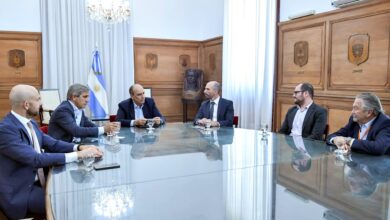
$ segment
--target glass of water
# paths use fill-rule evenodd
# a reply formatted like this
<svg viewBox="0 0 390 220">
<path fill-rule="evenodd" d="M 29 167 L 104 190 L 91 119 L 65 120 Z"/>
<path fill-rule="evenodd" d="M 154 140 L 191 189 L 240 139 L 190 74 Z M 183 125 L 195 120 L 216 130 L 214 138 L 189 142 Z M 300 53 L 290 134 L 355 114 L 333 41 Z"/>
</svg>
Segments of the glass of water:
<svg viewBox="0 0 390 220">
<path fill-rule="evenodd" d="M 147 130 L 153 130 L 154 128 L 153 129 L 154 124 L 154 120 L 152 119 L 147 119 L 147 126 L 148 126 Z"/>
<path fill-rule="evenodd" d="M 205 126 L 206 130 L 210 130 L 211 126 L 211 120 L 207 120 L 205 123 Z"/>
<path fill-rule="evenodd" d="M 95 159 L 94 155 L 93 154 L 89 154 L 87 155 L 82 159 L 83 163 L 86 168 L 87 172 L 88 171 L 92 170 L 92 164 L 94 163 Z"/>
</svg>

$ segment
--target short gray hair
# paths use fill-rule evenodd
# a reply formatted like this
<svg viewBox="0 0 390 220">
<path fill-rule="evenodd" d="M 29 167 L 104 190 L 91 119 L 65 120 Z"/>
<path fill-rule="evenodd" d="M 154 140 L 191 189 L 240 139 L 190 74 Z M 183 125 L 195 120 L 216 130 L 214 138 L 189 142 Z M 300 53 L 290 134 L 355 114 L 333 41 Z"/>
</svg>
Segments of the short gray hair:
<svg viewBox="0 0 390 220">
<path fill-rule="evenodd" d="M 374 115 L 378 115 L 380 113 L 384 113 L 384 111 L 380 100 L 378 96 L 373 93 L 367 92 L 363 92 L 365 93 L 361 93 L 356 96 L 356 99 L 361 99 L 363 102 L 363 109 L 367 111 L 368 110 L 373 110 Z"/>
<path fill-rule="evenodd" d="M 87 86 L 79 84 L 74 84 L 70 86 L 67 93 L 67 99 L 69 100 L 74 96 L 79 97 L 82 93 L 89 92 L 89 88 Z"/>
</svg>

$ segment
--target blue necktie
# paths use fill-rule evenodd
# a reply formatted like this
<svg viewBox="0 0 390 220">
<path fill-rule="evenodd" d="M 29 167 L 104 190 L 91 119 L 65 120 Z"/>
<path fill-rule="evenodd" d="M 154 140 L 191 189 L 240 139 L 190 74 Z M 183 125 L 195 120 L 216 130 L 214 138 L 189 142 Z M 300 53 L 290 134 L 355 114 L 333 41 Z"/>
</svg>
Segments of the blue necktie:
<svg viewBox="0 0 390 220">
<path fill-rule="evenodd" d="M 210 103 L 210 107 L 209 118 L 211 120 L 213 120 L 214 107 L 215 103 L 216 102 L 211 101 Z"/>
</svg>

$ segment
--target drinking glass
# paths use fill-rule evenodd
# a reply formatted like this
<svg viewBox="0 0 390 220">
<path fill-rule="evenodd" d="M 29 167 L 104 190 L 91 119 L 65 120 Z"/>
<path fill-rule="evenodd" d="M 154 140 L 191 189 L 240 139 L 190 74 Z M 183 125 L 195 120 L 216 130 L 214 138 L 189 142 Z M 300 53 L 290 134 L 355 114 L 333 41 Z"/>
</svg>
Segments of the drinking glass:
<svg viewBox="0 0 390 220">
<path fill-rule="evenodd" d="M 82 159 L 83 163 L 86 168 L 87 172 L 88 171 L 92 170 L 92 164 L 94 163 L 95 159 L 94 155 L 93 154 L 89 154 L 87 155 Z"/>
<path fill-rule="evenodd" d="M 121 126 L 121 122 L 113 122 L 115 125 L 114 134 L 119 134 L 120 132 Z"/>
<path fill-rule="evenodd" d="M 205 123 L 205 128 L 206 130 L 210 130 L 211 126 L 211 120 L 207 120 Z"/>
<path fill-rule="evenodd" d="M 153 129 L 154 124 L 154 120 L 152 119 L 147 119 L 147 126 L 148 126 L 147 130 L 153 130 L 154 128 Z"/>
</svg>

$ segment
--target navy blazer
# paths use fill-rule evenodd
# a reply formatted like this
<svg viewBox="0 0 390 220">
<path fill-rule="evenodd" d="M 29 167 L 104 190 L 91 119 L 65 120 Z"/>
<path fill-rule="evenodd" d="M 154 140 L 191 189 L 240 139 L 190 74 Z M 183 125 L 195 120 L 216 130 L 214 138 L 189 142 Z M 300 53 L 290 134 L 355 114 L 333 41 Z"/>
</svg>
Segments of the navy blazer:
<svg viewBox="0 0 390 220">
<path fill-rule="evenodd" d="M 25 218 L 27 211 L 28 201 L 37 173 L 37 169 L 39 168 L 65 164 L 65 157 L 64 153 L 73 151 L 73 144 L 68 143 L 56 140 L 49 136 L 41 132 L 34 120 L 33 125 L 41 148 L 45 149 L 46 153 L 37 153 L 34 149 L 29 135 L 27 131 L 20 121 L 10 113 L 0 123 L 0 207 L 5 214 L 10 218 L 16 219 Z"/>
<path fill-rule="evenodd" d="M 225 99 L 221 97 L 218 104 L 217 117 L 217 121 L 219 122 L 220 126 L 233 126 L 234 110 L 232 101 Z M 210 100 L 205 100 L 201 105 L 196 115 L 194 120 L 194 124 L 196 124 L 197 120 L 199 120 L 203 118 L 208 118 L 210 114 Z"/>
<path fill-rule="evenodd" d="M 302 133 L 302 137 L 307 138 L 319 140 L 323 140 L 323 135 L 326 127 L 327 121 L 327 111 L 323 108 L 313 102 L 308 109 L 303 122 Z M 298 110 L 298 106 L 293 106 L 287 112 L 283 123 L 278 133 L 282 133 L 290 136 L 293 125 L 293 121 Z"/>
<path fill-rule="evenodd" d="M 82 116 L 79 127 L 76 123 L 76 121 L 73 107 L 69 101 L 63 101 L 55 110 L 52 114 L 50 120 L 49 125 L 48 134 L 54 138 L 69 142 L 73 142 L 72 141 L 74 137 L 82 138 L 89 137 L 97 137 L 99 133 L 97 126 L 93 123 L 85 116 L 84 111 L 82 112 Z"/>
<path fill-rule="evenodd" d="M 118 104 L 118 109 L 116 117 L 116 120 L 121 122 L 121 125 L 125 127 L 130 127 L 131 125 L 131 120 L 135 120 L 135 114 L 133 100 L 130 98 L 123 101 Z M 165 124 L 165 119 L 160 112 L 152 98 L 145 98 L 145 101 L 142 109 L 144 117 L 150 119 L 156 117 L 160 117 L 161 119 L 161 124 Z"/>
<path fill-rule="evenodd" d="M 380 113 L 373 122 L 367 135 L 366 140 L 358 140 L 358 135 L 360 128 L 359 124 L 356 122 L 354 122 L 352 116 L 350 117 L 347 125 L 336 132 L 328 136 L 327 141 L 328 144 L 333 144 L 329 142 L 333 138 L 337 136 L 350 137 L 355 138 L 350 149 L 362 152 L 377 155 L 390 154 L 390 119 L 386 114 Z"/>
</svg>

